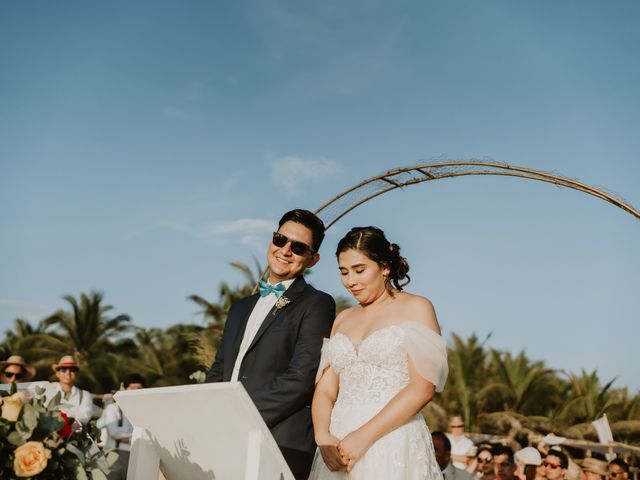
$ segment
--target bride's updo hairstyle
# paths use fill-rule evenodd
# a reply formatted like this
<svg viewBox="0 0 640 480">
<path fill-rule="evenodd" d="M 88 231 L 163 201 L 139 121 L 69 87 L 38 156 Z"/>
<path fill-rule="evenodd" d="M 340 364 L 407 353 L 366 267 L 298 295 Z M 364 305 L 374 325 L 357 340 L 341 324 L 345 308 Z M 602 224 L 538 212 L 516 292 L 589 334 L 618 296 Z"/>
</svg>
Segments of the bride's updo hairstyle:
<svg viewBox="0 0 640 480">
<path fill-rule="evenodd" d="M 400 247 L 396 244 L 388 241 L 383 231 L 376 227 L 370 226 L 368 227 L 357 227 L 353 228 L 339 241 L 336 252 L 336 257 L 348 250 L 352 249 L 360 252 L 383 268 L 388 268 L 390 271 L 388 280 L 397 290 L 402 291 L 402 287 L 406 285 L 410 282 L 410 278 L 408 274 L 409 269 L 409 265 L 406 259 L 400 255 Z"/>
</svg>

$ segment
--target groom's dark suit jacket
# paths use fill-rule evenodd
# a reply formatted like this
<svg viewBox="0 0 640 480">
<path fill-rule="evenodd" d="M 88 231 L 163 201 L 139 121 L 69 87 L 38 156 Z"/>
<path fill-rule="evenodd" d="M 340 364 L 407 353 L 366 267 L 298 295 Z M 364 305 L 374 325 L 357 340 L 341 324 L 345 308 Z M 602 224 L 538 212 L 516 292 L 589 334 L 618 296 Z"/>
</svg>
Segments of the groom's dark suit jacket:
<svg viewBox="0 0 640 480">
<path fill-rule="evenodd" d="M 271 431 L 293 473 L 302 478 L 310 470 L 315 447 L 310 408 L 323 339 L 329 337 L 335 315 L 335 302 L 331 296 L 308 285 L 302 277 L 298 277 L 283 295 L 291 302 L 280 309 L 273 308 L 266 316 L 244 357 L 239 372 L 239 378 Z M 213 364 L 207 375 L 207 382 L 230 381 L 248 319 L 259 297 L 255 294 L 237 301 L 232 307 L 227 318 L 222 339 Z"/>
</svg>

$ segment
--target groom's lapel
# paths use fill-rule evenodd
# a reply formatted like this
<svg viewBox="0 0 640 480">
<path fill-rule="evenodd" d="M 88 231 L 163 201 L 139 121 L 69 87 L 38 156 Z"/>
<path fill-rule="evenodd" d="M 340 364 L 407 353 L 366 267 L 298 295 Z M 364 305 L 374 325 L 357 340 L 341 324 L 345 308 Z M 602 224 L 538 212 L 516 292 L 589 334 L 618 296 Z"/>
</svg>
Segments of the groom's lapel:
<svg viewBox="0 0 640 480">
<path fill-rule="evenodd" d="M 286 298 L 290 302 L 279 309 L 276 306 L 278 302 L 276 304 L 266 316 L 247 351 L 251 350 L 255 344 L 259 341 L 260 338 L 275 320 L 278 316 L 287 314 L 287 311 L 296 300 L 303 292 L 307 285 L 302 275 L 296 279 L 280 298 Z"/>
<path fill-rule="evenodd" d="M 232 357 L 235 361 L 239 352 L 240 346 L 242 342 L 248 321 L 249 318 L 260 296 L 259 294 L 254 294 L 249 300 L 246 304 L 245 308 L 243 312 L 239 312 L 240 318 L 238 322 L 238 329 L 234 338 L 233 348 L 232 353 Z"/>
</svg>

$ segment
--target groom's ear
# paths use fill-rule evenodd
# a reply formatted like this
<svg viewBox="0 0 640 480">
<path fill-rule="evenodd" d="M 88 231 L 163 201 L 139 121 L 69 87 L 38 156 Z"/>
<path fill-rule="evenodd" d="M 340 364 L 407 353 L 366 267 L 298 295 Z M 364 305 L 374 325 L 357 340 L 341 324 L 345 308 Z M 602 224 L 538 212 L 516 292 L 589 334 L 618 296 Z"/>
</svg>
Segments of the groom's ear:
<svg viewBox="0 0 640 480">
<path fill-rule="evenodd" d="M 311 255 L 309 262 L 306 267 L 306 268 L 310 268 L 314 266 L 320 259 L 320 257 L 319 253 L 316 252 Z"/>
</svg>

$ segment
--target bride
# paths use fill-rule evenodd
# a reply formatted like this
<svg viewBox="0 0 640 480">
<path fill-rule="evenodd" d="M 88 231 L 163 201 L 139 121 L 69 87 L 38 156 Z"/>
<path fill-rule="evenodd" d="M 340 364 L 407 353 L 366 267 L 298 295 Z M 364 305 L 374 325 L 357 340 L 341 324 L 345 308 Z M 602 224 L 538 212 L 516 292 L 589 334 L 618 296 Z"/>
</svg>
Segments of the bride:
<svg viewBox="0 0 640 480">
<path fill-rule="evenodd" d="M 436 461 L 429 431 L 420 411 L 444 385 L 448 373 L 446 349 L 431 301 L 423 297 L 403 292 L 402 287 L 408 283 L 408 262 L 400 254 L 398 245 L 389 243 L 382 230 L 375 227 L 352 228 L 338 244 L 336 251 L 342 283 L 360 304 L 340 313 L 336 318 L 330 340 L 325 340 L 312 407 L 312 413 L 317 449 L 310 478 L 314 480 L 347 479 L 442 479 L 440 469 Z"/>
</svg>

